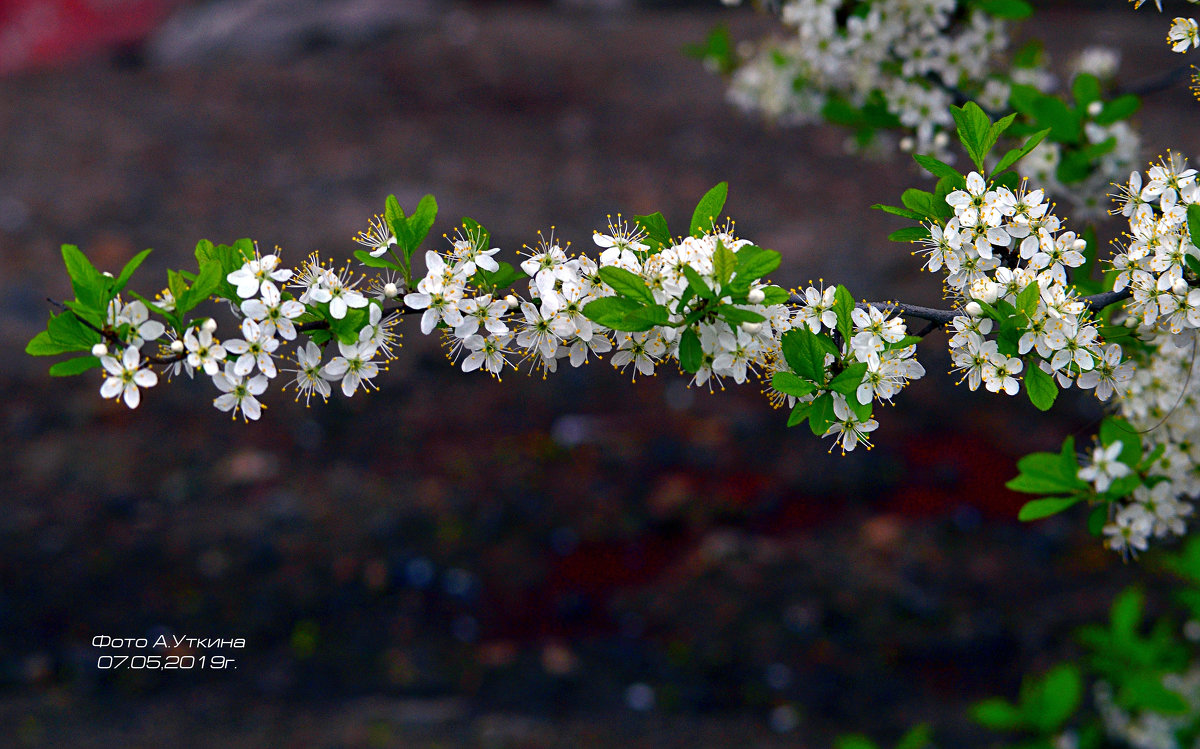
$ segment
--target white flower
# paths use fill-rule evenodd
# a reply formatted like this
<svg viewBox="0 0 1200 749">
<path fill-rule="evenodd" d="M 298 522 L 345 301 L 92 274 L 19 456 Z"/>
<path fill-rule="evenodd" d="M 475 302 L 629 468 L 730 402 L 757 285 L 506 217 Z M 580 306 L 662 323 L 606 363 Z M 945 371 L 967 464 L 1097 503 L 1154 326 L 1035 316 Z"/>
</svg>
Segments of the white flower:
<svg viewBox="0 0 1200 749">
<path fill-rule="evenodd" d="M 120 361 L 111 356 L 100 356 L 101 365 L 109 373 L 100 390 L 101 397 L 114 399 L 122 396 L 127 406 L 133 410 L 140 404 L 140 392 L 138 388 L 150 388 L 157 384 L 158 378 L 156 374 L 148 369 L 142 369 L 140 363 L 140 353 L 136 346 L 131 345 L 125 349 Z"/>
<path fill-rule="evenodd" d="M 321 396 L 323 400 L 328 400 L 331 390 L 329 383 L 321 374 L 321 350 L 314 342 L 308 341 L 304 347 L 298 347 L 296 351 L 298 369 L 285 370 L 296 374 L 293 384 L 297 392 L 296 401 L 303 395 L 308 406 L 311 396 L 315 393 Z"/>
<path fill-rule="evenodd" d="M 235 371 L 233 363 L 227 361 L 224 371 L 213 376 L 214 385 L 224 394 L 214 399 L 214 406 L 224 412 L 233 412 L 231 417 L 236 418 L 237 412 L 240 408 L 245 421 L 260 419 L 262 406 L 255 396 L 260 395 L 265 391 L 269 382 L 267 378 L 261 374 L 248 379 Z"/>
<path fill-rule="evenodd" d="M 371 360 L 376 352 L 376 347 L 366 341 L 348 345 L 339 340 L 338 345 L 341 356 L 334 357 L 322 370 L 322 375 L 331 380 L 341 379 L 341 389 L 347 397 L 351 397 L 360 385 L 367 389 L 375 385 L 370 381 L 379 373 L 379 366 Z"/>
<path fill-rule="evenodd" d="M 1114 480 L 1130 474 L 1131 470 L 1129 466 L 1117 460 L 1123 448 L 1123 441 L 1117 440 L 1107 447 L 1097 446 L 1093 453 L 1091 464 L 1078 470 L 1079 479 L 1093 483 L 1098 494 L 1106 491 Z"/>
<path fill-rule="evenodd" d="M 1171 44 L 1173 51 L 1182 53 L 1187 51 L 1190 46 L 1200 47 L 1200 28 L 1194 18 L 1175 17 L 1168 33 L 1168 40 Z"/>
<path fill-rule="evenodd" d="M 248 317 L 261 323 L 264 330 L 271 334 L 277 330 L 282 338 L 292 341 L 296 336 L 296 331 L 292 320 L 304 314 L 306 306 L 294 300 L 282 300 L 281 293 L 272 281 L 263 281 L 260 288 L 261 298 L 244 300 L 241 304 L 241 311 Z"/>
<path fill-rule="evenodd" d="M 470 372 L 482 367 L 498 378 L 504 367 L 509 364 L 507 357 L 508 352 L 506 347 L 512 339 L 512 335 L 493 335 L 485 337 L 476 334 L 465 337 L 464 346 L 472 352 L 463 360 L 462 367 L 463 372 Z"/>
<path fill-rule="evenodd" d="M 256 365 L 267 378 L 272 378 L 278 373 L 270 355 L 279 347 L 279 341 L 274 338 L 268 330 L 252 319 L 246 318 L 242 323 L 243 339 L 232 339 L 225 342 L 224 347 L 226 351 L 239 357 L 234 365 L 234 371 L 240 376 L 249 375 Z"/>
<path fill-rule="evenodd" d="M 321 284 L 310 289 L 309 296 L 312 301 L 319 303 L 328 303 L 330 315 L 335 319 L 344 319 L 349 308 L 362 308 L 368 304 L 367 298 L 354 287 L 358 285 L 358 280 L 351 281 L 349 269 L 345 269 L 341 274 L 329 273 L 321 280 Z"/>
<path fill-rule="evenodd" d="M 856 413 L 849 406 L 845 397 L 838 393 L 832 393 L 835 419 L 823 436 L 835 436 L 835 445 L 840 442 L 843 452 L 852 451 L 860 441 L 869 448 L 871 446 L 867 435 L 878 428 L 878 422 L 872 418 L 868 418 L 865 422 L 860 421 Z"/>
<path fill-rule="evenodd" d="M 136 347 L 140 348 L 146 340 L 154 340 L 162 336 L 165 331 L 165 327 L 162 323 L 149 319 L 149 311 L 146 305 L 141 301 L 137 300 L 122 306 L 119 295 L 111 301 L 108 308 L 108 322 L 111 327 L 117 328 L 124 324 L 129 324 L 129 331 L 126 338 L 126 342 Z"/>
<path fill-rule="evenodd" d="M 187 362 L 191 367 L 198 369 L 202 368 L 208 376 L 213 376 L 219 371 L 221 362 L 225 360 L 226 354 L 225 348 L 219 343 L 213 341 L 212 331 L 203 326 L 198 332 L 193 328 L 189 328 L 185 333 L 183 341 L 186 349 L 188 351 Z"/>
<path fill-rule="evenodd" d="M 636 332 L 634 333 L 622 333 L 623 338 L 620 342 L 617 353 L 612 356 L 612 365 L 623 371 L 630 363 L 634 364 L 635 370 L 633 377 L 635 382 L 637 373 L 652 377 L 657 359 L 665 353 L 666 347 L 658 336 L 650 337 L 651 332 Z"/>
<path fill-rule="evenodd" d="M 241 268 L 227 274 L 226 280 L 230 283 L 235 285 L 238 296 L 244 299 L 252 297 L 258 293 L 260 285 L 263 281 L 273 280 L 281 283 L 291 278 L 293 272 L 289 269 L 277 269 L 279 262 L 278 256 L 271 254 L 258 257 L 256 249 L 256 258 L 245 262 Z"/>
</svg>

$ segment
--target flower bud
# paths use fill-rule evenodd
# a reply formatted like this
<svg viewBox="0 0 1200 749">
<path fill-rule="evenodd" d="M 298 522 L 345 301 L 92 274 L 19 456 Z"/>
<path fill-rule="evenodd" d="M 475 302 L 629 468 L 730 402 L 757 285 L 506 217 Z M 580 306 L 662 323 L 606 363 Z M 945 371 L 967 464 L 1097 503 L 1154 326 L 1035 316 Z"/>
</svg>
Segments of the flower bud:
<svg viewBox="0 0 1200 749">
<path fill-rule="evenodd" d="M 383 288 L 383 294 L 388 299 L 393 299 L 399 294 L 399 290 L 396 284 L 392 282 L 387 282 Z"/>
<path fill-rule="evenodd" d="M 762 328 L 762 323 L 756 322 L 744 322 L 740 324 L 741 330 L 749 334 L 756 334 L 760 332 Z"/>
<path fill-rule="evenodd" d="M 182 340 L 177 339 L 171 342 L 170 348 L 172 352 L 177 354 L 184 352 L 184 344 Z"/>
<path fill-rule="evenodd" d="M 112 272 L 104 271 L 103 270 L 102 275 L 108 278 L 113 278 Z"/>
<path fill-rule="evenodd" d="M 510 294 L 505 297 L 505 302 L 510 309 L 515 309 L 519 307 L 519 301 L 514 295 Z"/>
<path fill-rule="evenodd" d="M 1103 103 L 1097 100 L 1090 103 L 1087 108 L 1087 114 L 1092 117 L 1098 116 L 1103 111 Z"/>
<path fill-rule="evenodd" d="M 983 313 L 982 307 L 976 302 L 972 301 L 965 306 L 966 313 L 972 317 L 980 317 Z"/>
<path fill-rule="evenodd" d="M 910 136 L 905 136 L 899 140 L 899 147 L 902 152 L 910 152 L 914 150 L 915 146 L 915 140 Z"/>
<path fill-rule="evenodd" d="M 1079 251 L 1083 251 L 1087 247 L 1087 243 L 1085 239 L 1081 238 L 1077 238 L 1071 245 L 1072 249 Z"/>
<path fill-rule="evenodd" d="M 760 289 L 756 288 L 749 291 L 747 297 L 748 302 L 752 304 L 759 304 L 765 300 L 765 293 Z"/>
<path fill-rule="evenodd" d="M 93 345 L 91 351 L 92 355 L 98 357 L 104 356 L 108 354 L 107 346 L 103 343 L 97 343 Z"/>
<path fill-rule="evenodd" d="M 211 318 L 207 318 L 202 325 L 202 329 L 210 334 L 216 331 L 217 325 L 216 321 Z"/>
</svg>

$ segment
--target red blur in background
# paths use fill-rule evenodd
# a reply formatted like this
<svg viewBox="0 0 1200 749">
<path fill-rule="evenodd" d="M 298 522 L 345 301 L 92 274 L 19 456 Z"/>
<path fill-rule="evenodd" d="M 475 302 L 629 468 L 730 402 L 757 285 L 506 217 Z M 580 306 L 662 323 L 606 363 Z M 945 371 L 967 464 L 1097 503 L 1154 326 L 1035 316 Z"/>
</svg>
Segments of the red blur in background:
<svg viewBox="0 0 1200 749">
<path fill-rule="evenodd" d="M 170 0 L 0 0 L 0 76 L 20 71 L 72 62 L 106 49 L 137 43 L 142 40 L 164 19 L 177 3 Z"/>
</svg>

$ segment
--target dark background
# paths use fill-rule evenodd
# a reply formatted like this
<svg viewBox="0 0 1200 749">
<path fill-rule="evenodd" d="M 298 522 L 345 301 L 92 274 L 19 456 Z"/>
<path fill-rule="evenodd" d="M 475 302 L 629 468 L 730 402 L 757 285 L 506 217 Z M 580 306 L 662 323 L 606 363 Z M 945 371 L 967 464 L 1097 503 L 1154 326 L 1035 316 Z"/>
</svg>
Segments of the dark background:
<svg viewBox="0 0 1200 749">
<path fill-rule="evenodd" d="M 0 399 L 0 489 L 0 744 L 94 746 L 530 746 L 826 745 L 834 733 L 856 729 L 890 740 L 916 721 L 932 721 L 948 747 L 980 741 L 961 714 L 969 700 L 1015 691 L 1021 677 L 1073 652 L 1072 629 L 1101 615 L 1122 583 L 1155 579 L 1145 566 L 1125 565 L 1082 531 L 1082 513 L 1026 527 L 1013 521 L 1023 499 L 1002 488 L 1020 455 L 1089 434 L 1100 412 L 1092 399 L 1068 392 L 1048 417 L 1025 402 L 954 388 L 942 335 L 931 335 L 923 359 L 929 374 L 880 412 L 875 449 L 841 457 L 804 430 L 788 431 L 754 384 L 708 395 L 670 372 L 632 384 L 605 363 L 537 379 L 509 373 L 502 383 L 456 371 L 413 325 L 379 392 L 306 409 L 275 389 L 261 423 L 234 423 L 208 405 L 216 392 L 206 381 L 162 383 L 135 412 L 98 398 L 98 376 L 55 380 L 21 349 L 69 288 L 57 246 L 74 242 L 110 271 L 144 247 L 156 248 L 132 286 L 153 295 L 170 267 L 188 267 L 196 240 L 252 237 L 296 265 L 309 251 L 349 258 L 353 236 L 393 192 L 406 207 L 432 192 L 442 206 L 435 236 L 468 214 L 487 226 L 506 257 L 549 227 L 584 251 L 607 214 L 663 212 L 677 226 L 711 184 L 727 179 L 740 234 L 785 254 L 777 283 L 843 282 L 859 297 L 937 303 L 940 285 L 885 235 L 902 224 L 868 208 L 922 179 L 900 158 L 876 162 L 846 155 L 836 128 L 776 129 L 727 106 L 722 82 L 679 51 L 721 21 L 741 40 L 773 28 L 770 19 L 709 4 L 362 2 L 145 4 L 109 30 L 97 19 L 62 27 L 69 41 L 22 60 L 0 79 Z M 1055 3 L 1038 24 L 1060 66 L 1085 42 L 1121 48 L 1125 81 L 1152 75 L 1180 63 L 1163 42 L 1170 17 L 1116 3 Z M 233 671 L 98 672 L 93 636 L 150 637 L 246 637 Z M 1181 89 L 1154 95 L 1138 117 L 1148 158 L 1168 147 L 1195 154 L 1197 104 Z M 14 26 L 18 4 L 0 10 L 0 42 Z"/>
</svg>

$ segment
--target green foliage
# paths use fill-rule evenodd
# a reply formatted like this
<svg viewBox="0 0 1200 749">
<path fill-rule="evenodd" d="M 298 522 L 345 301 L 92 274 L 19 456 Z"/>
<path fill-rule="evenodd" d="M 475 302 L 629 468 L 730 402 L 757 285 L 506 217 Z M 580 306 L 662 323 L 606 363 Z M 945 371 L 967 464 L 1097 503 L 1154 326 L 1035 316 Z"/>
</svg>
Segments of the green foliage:
<svg viewBox="0 0 1200 749">
<path fill-rule="evenodd" d="M 1025 389 L 1032 404 L 1041 411 L 1047 411 L 1053 406 L 1059 391 L 1058 387 L 1052 375 L 1047 373 L 1035 362 L 1031 362 L 1026 370 L 1024 379 Z"/>
<path fill-rule="evenodd" d="M 804 378 L 819 385 L 823 385 L 825 380 L 825 355 L 833 345 L 831 340 L 827 344 L 820 339 L 827 338 L 824 334 L 814 334 L 806 328 L 801 327 L 787 331 L 782 337 L 781 341 L 784 357 L 792 371 Z"/>
<path fill-rule="evenodd" d="M 1019 20 L 1029 17 L 1032 13 L 1032 6 L 1024 0 L 972 0 L 970 4 L 997 18 Z"/>
<path fill-rule="evenodd" d="M 1019 520 L 1030 521 L 1047 517 L 1067 509 L 1088 496 L 1090 485 L 1078 477 L 1079 464 L 1075 452 L 1075 442 L 1072 436 L 1065 440 L 1059 453 L 1040 452 L 1027 455 L 1018 462 L 1019 475 L 1005 484 L 1010 490 L 1027 493 L 1049 495 L 1059 495 L 1029 502 L 1020 511 Z"/>
<path fill-rule="evenodd" d="M 646 233 L 649 245 L 654 252 L 672 244 L 672 238 L 666 220 L 660 211 L 646 216 L 639 215 L 634 216 L 634 220 Z"/>
<path fill-rule="evenodd" d="M 504 261 L 499 261 L 497 271 L 490 271 L 480 268 L 470 280 L 470 284 L 482 293 L 496 294 L 500 291 L 508 288 L 516 281 L 526 276 L 523 271 L 509 263 Z"/>
<path fill-rule="evenodd" d="M 1190 204 L 1187 209 L 1187 225 L 1191 242 L 1195 247 L 1200 248 L 1200 204 Z M 1191 260 L 1196 260 L 1192 255 L 1186 256 Z M 1196 272 L 1194 266 L 1192 272 Z"/>
<path fill-rule="evenodd" d="M 994 124 L 980 106 L 972 102 L 967 102 L 962 108 L 951 106 L 951 113 L 955 122 L 960 141 L 979 171 L 984 172 L 984 160 L 1003 132 L 1012 124 L 1016 115 L 1009 115 Z"/>
<path fill-rule="evenodd" d="M 721 74 L 731 73 L 736 68 L 736 61 L 728 28 L 723 25 L 717 25 L 710 32 L 703 42 L 684 45 L 684 55 L 701 60 Z"/>
<path fill-rule="evenodd" d="M 703 352 L 699 337 L 694 327 L 689 326 L 682 332 L 679 348 L 679 361 L 685 371 L 693 374 L 699 371 L 703 364 Z"/>
<path fill-rule="evenodd" d="M 698 237 L 713 229 L 714 221 L 718 219 L 726 201 L 728 186 L 727 182 L 720 182 L 708 191 L 700 200 L 693 213 L 690 226 L 690 234 Z"/>
</svg>

